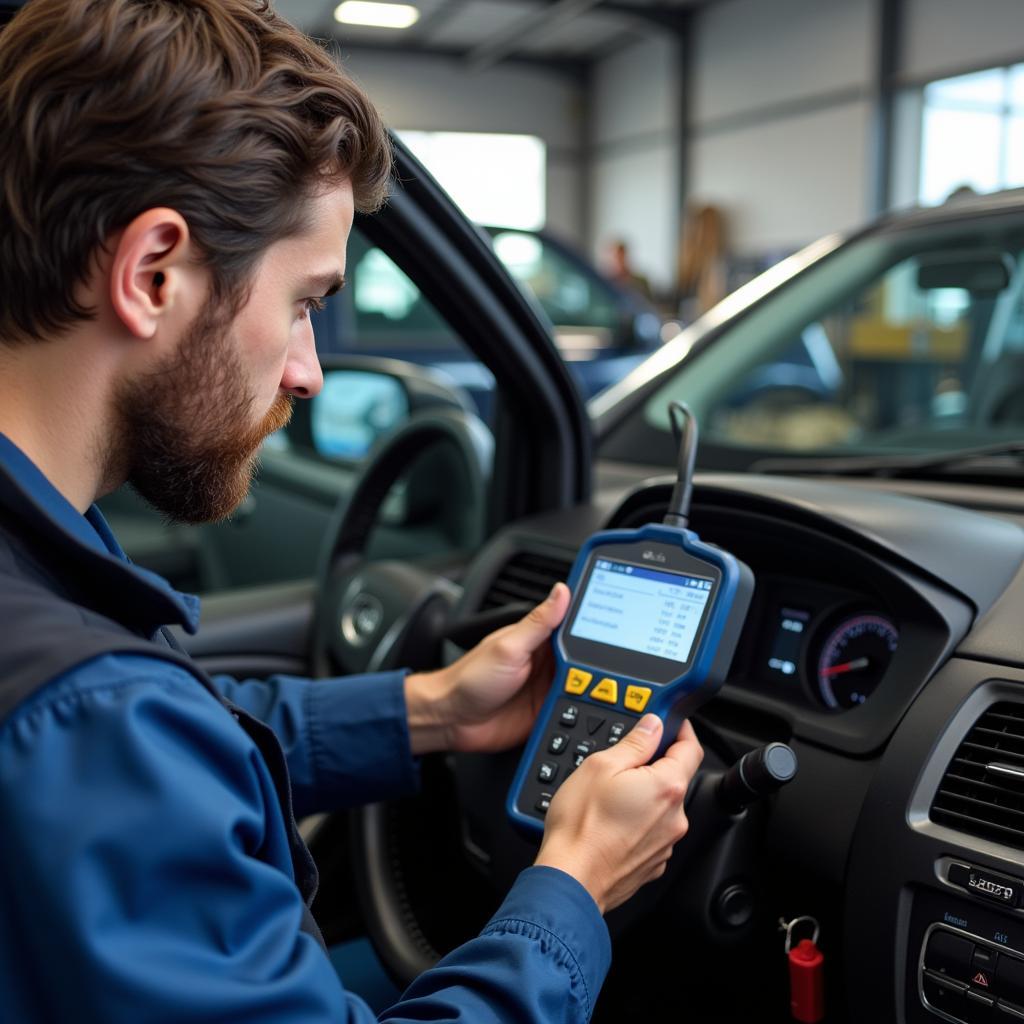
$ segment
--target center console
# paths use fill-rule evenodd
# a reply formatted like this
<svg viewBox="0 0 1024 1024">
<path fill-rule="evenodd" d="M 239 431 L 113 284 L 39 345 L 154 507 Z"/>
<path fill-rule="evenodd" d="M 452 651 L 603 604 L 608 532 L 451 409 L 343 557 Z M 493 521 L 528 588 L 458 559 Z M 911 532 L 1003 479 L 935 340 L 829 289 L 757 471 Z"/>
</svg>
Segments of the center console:
<svg viewBox="0 0 1024 1024">
<path fill-rule="evenodd" d="M 973 900 L 946 896 L 927 890 L 915 893 L 906 989 L 908 1021 L 933 1022 L 937 1019 L 967 1024 L 1024 1022 L 1024 920 L 995 906 L 990 909 Z M 1020 883 L 1014 879 L 1013 900 L 1017 899 Z M 971 870 L 967 865 L 951 863 L 950 867 Z"/>
</svg>

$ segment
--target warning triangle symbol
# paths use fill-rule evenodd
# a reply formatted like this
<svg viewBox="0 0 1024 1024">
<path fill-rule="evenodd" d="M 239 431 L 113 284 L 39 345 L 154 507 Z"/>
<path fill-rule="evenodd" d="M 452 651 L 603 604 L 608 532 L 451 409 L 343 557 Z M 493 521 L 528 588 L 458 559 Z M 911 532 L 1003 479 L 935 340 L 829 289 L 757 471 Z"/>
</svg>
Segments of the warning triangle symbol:
<svg viewBox="0 0 1024 1024">
<path fill-rule="evenodd" d="M 973 983 L 986 987 L 989 987 L 989 981 L 987 977 L 983 972 L 979 971 L 972 980 Z"/>
</svg>

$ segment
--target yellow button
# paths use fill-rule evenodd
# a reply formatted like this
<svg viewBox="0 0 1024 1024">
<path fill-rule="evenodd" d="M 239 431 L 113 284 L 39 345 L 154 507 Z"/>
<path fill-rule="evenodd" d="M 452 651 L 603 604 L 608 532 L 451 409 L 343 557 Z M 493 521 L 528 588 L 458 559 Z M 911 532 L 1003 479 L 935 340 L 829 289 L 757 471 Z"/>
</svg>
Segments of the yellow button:
<svg viewBox="0 0 1024 1024">
<path fill-rule="evenodd" d="M 607 677 L 600 680 L 598 684 L 592 690 L 589 695 L 592 699 L 603 702 L 613 704 L 617 703 L 618 699 L 618 684 L 616 680 Z"/>
<path fill-rule="evenodd" d="M 590 682 L 593 677 L 592 673 L 586 672 L 577 668 L 570 668 L 567 677 L 565 685 L 565 691 L 574 695 L 580 695 L 585 691 Z"/>
<path fill-rule="evenodd" d="M 650 688 L 631 685 L 627 687 L 624 702 L 626 708 L 636 712 L 642 712 L 646 707 L 652 692 Z"/>
</svg>

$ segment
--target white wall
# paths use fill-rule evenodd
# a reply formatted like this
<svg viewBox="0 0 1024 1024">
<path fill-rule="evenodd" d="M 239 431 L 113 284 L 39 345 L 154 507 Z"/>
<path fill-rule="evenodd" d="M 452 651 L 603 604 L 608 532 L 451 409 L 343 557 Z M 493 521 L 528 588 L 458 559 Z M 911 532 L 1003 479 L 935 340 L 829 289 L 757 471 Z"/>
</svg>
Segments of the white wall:
<svg viewBox="0 0 1024 1024">
<path fill-rule="evenodd" d="M 656 289 L 670 289 L 675 279 L 678 242 L 678 220 L 681 201 L 680 190 L 681 83 L 680 48 L 674 40 L 658 37 L 633 44 L 601 62 L 593 74 L 591 97 L 591 184 L 590 233 L 592 255 L 600 262 L 608 241 L 618 237 L 628 242 L 634 267 L 646 276 Z"/>
<path fill-rule="evenodd" d="M 723 118 L 850 87 L 861 87 L 868 82 L 871 66 L 873 0 L 730 0 L 712 5 L 698 15 L 694 57 L 692 120 L 697 127 Z"/>
<path fill-rule="evenodd" d="M 1024 59 L 1024 4 L 1019 0 L 906 0 L 906 15 L 904 57 L 901 63 L 902 77 L 919 81 L 944 77 L 961 72 L 1017 62 Z"/>
<path fill-rule="evenodd" d="M 854 226 L 868 216 L 871 107 L 869 96 L 875 11 L 873 0 L 730 0 L 701 11 L 696 22 L 692 103 L 690 108 L 689 199 L 720 205 L 726 213 L 731 251 L 740 257 L 790 250 L 828 232 Z"/>
<path fill-rule="evenodd" d="M 824 234 L 857 225 L 867 217 L 867 168 L 870 106 L 862 101 L 807 114 L 774 120 L 703 137 L 693 147 L 691 167 L 692 198 L 720 206 L 725 211 L 731 251 L 740 256 L 787 253 Z"/>
<path fill-rule="evenodd" d="M 364 86 L 390 127 L 401 129 L 524 133 L 541 137 L 547 145 L 548 227 L 570 240 L 582 245 L 583 205 L 583 145 L 583 87 L 566 76 L 524 66 L 501 65 L 483 72 L 470 72 L 462 61 L 441 57 L 395 54 L 351 48 L 343 52 L 345 68 Z"/>
</svg>

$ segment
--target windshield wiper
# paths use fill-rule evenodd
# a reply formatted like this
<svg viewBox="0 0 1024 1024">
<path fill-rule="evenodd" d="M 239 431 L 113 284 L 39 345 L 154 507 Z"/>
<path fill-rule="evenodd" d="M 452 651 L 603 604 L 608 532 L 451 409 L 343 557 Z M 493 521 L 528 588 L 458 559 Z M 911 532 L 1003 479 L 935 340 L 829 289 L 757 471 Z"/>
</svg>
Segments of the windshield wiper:
<svg viewBox="0 0 1024 1024">
<path fill-rule="evenodd" d="M 936 475 L 944 475 L 955 470 L 970 470 L 985 476 L 1007 475 L 1008 461 L 1014 471 L 1012 475 L 1016 479 L 1024 460 L 1024 441 L 1019 441 L 934 453 L 914 455 L 809 457 L 766 458 L 753 463 L 750 472 L 795 475 L 820 475 L 895 478 L 926 478 Z"/>
</svg>

